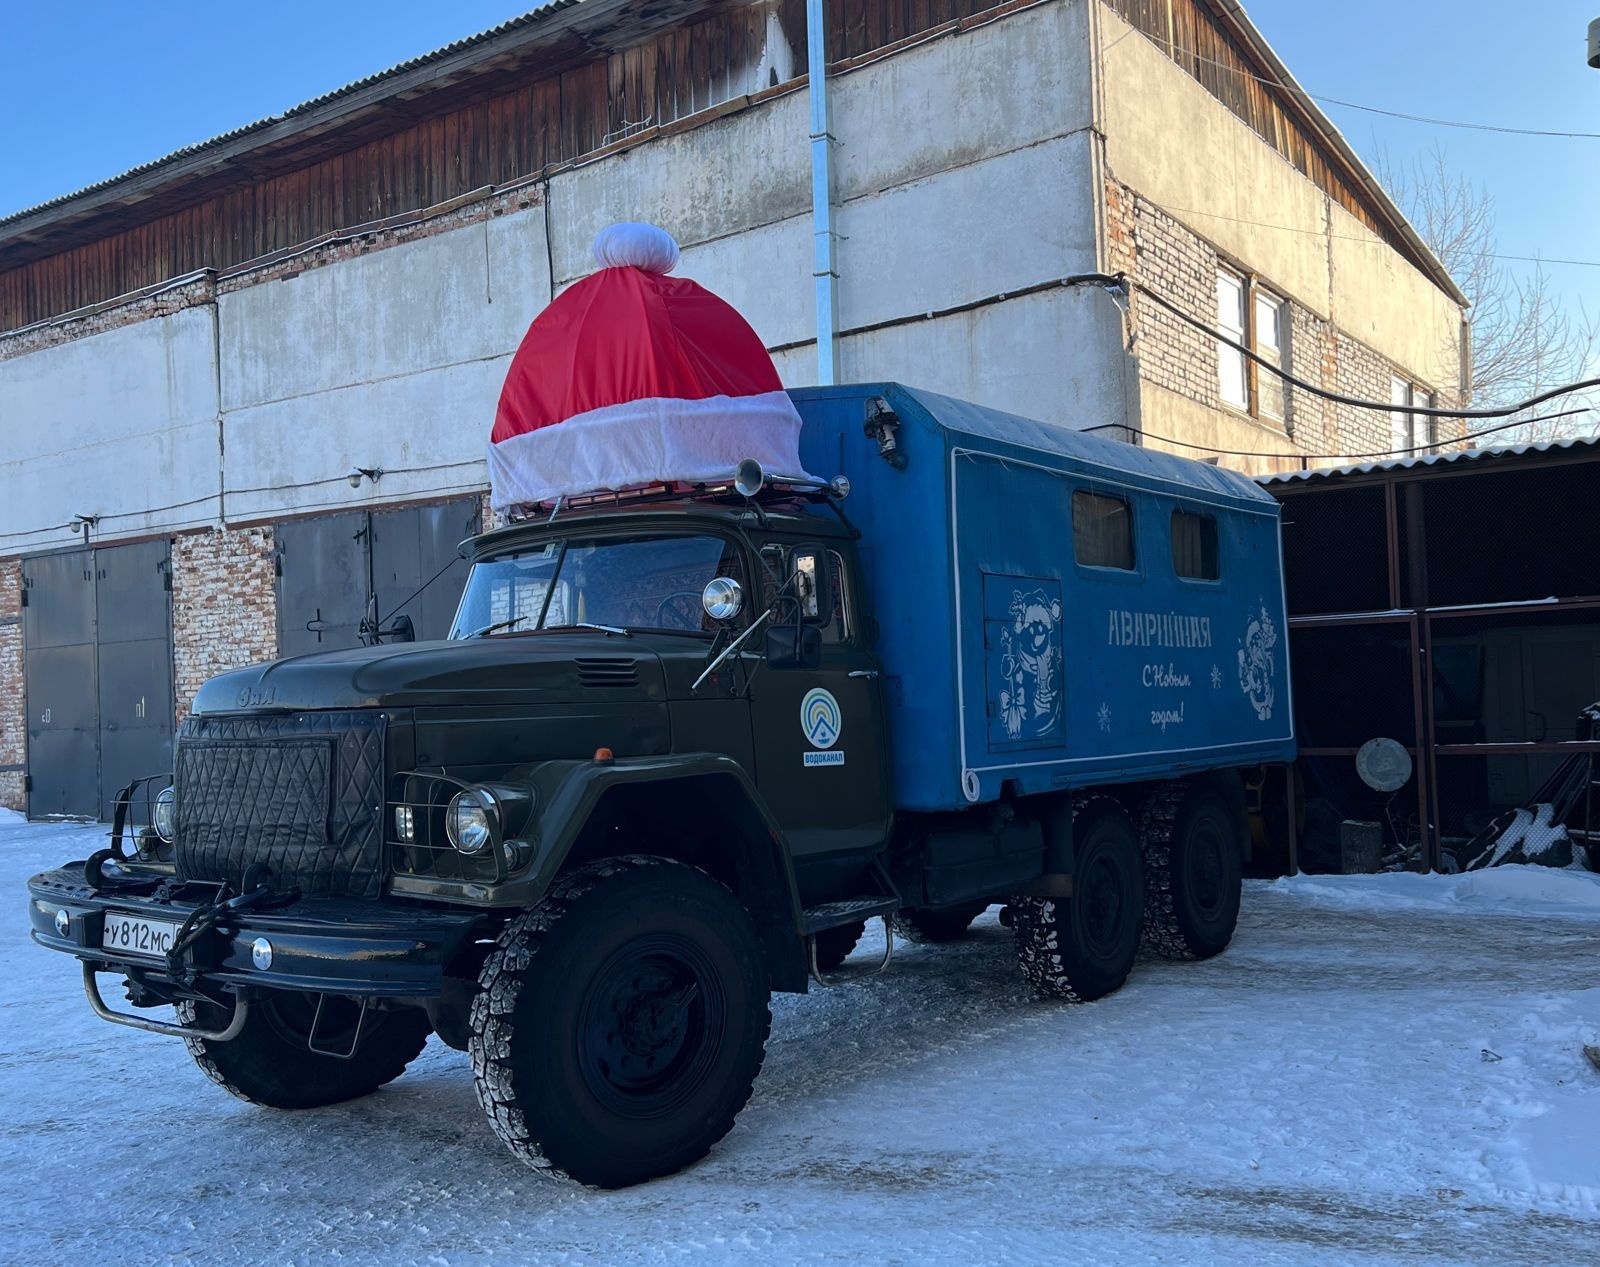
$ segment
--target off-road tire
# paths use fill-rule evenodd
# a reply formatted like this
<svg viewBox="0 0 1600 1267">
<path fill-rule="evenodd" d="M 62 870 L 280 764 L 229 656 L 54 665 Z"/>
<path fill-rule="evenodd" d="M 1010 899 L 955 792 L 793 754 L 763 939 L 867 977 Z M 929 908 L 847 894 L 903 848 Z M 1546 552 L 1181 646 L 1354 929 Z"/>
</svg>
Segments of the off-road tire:
<svg viewBox="0 0 1600 1267">
<path fill-rule="evenodd" d="M 1214 786 L 1188 781 L 1167 784 L 1150 794 L 1140 811 L 1140 835 L 1146 882 L 1144 943 L 1151 952 L 1169 959 L 1194 960 L 1212 957 L 1228 947 L 1236 927 L 1240 907 L 1244 824 L 1236 805 Z"/>
<path fill-rule="evenodd" d="M 1073 890 L 1069 897 L 1016 897 L 1011 902 L 1019 968 L 1040 997 L 1087 1003 L 1119 989 L 1129 974 L 1139 948 L 1143 911 L 1143 881 L 1139 844 L 1134 825 L 1121 805 L 1109 797 L 1091 794 L 1073 799 L 1069 811 L 1074 848 Z"/>
<path fill-rule="evenodd" d="M 864 921 L 857 921 L 853 923 L 826 929 L 814 935 L 818 972 L 826 974 L 840 967 L 854 950 L 865 932 L 866 926 Z"/>
<path fill-rule="evenodd" d="M 349 1060 L 310 1050 L 305 1041 L 318 996 L 276 990 L 254 1001 L 242 1032 L 231 1041 L 221 1042 L 188 1037 L 184 1041 L 197 1066 L 212 1080 L 238 1098 L 270 1108 L 296 1110 L 322 1107 L 362 1097 L 399 1077 L 423 1049 L 432 1028 L 421 1008 L 404 1007 L 367 1013 L 358 1050 Z M 319 1046 L 338 1048 L 353 1038 L 359 1004 L 329 997 L 317 1036 Z M 228 1012 L 212 1005 L 183 1002 L 176 1007 L 180 1023 L 221 1029 L 228 1021 Z"/>
<path fill-rule="evenodd" d="M 508 922 L 482 969 L 470 1019 L 469 1046 L 477 1096 L 497 1137 L 527 1166 L 601 1188 L 621 1187 L 675 1172 L 701 1158 L 731 1129 L 759 1074 L 770 1025 L 768 976 L 751 920 L 734 895 L 704 872 L 671 860 L 631 855 L 592 863 L 559 877 L 541 902 Z M 658 1056 L 667 1070 L 654 1073 Z"/>
<path fill-rule="evenodd" d="M 985 901 L 974 901 L 943 908 L 909 908 L 898 911 L 894 916 L 895 932 L 906 940 L 915 943 L 944 943 L 959 939 L 965 935 L 972 921 L 985 911 L 990 904 Z"/>
</svg>

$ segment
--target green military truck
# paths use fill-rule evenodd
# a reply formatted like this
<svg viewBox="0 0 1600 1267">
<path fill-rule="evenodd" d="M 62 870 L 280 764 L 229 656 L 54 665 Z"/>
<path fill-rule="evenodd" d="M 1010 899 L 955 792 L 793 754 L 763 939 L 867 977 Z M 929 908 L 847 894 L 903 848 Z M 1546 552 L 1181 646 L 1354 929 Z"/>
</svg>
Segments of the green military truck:
<svg viewBox="0 0 1600 1267">
<path fill-rule="evenodd" d="M 1210 956 L 1227 946 L 1238 914 L 1246 773 L 1292 757 L 1276 502 L 1228 471 L 890 385 L 796 391 L 807 468 L 839 472 L 829 483 L 733 471 L 726 482 L 571 499 L 464 544 L 471 565 L 452 638 L 311 654 L 224 674 L 204 685 L 178 738 L 175 771 L 127 790 L 110 848 L 30 881 L 32 936 L 80 961 L 90 1006 L 106 1020 L 181 1035 L 204 1073 L 239 1097 L 276 1109 L 310 1109 L 369 1093 L 400 1075 L 431 1036 L 470 1054 L 478 1097 L 494 1131 L 525 1163 L 594 1185 L 621 1186 L 671 1172 L 700 1158 L 733 1126 L 762 1064 L 771 991 L 799 992 L 886 964 L 895 939 L 950 940 L 990 903 L 1004 903 L 1024 978 L 1043 996 L 1090 1001 L 1122 985 L 1141 941 L 1174 956 Z M 840 967 L 871 919 L 887 927 L 882 958 Z M 106 1000 L 101 977 L 120 978 L 125 999 Z"/>
</svg>

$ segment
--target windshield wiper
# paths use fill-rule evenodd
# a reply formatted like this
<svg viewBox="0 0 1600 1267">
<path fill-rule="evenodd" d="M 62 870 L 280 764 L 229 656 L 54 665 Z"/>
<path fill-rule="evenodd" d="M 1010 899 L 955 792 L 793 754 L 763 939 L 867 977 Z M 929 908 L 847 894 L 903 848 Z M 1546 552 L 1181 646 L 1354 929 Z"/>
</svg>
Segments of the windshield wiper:
<svg viewBox="0 0 1600 1267">
<path fill-rule="evenodd" d="M 572 623 L 565 627 L 589 629 L 626 637 L 631 636 L 629 630 L 625 628 L 582 621 Z"/>
<path fill-rule="evenodd" d="M 528 618 L 523 614 L 485 626 L 466 635 L 466 639 L 476 638 L 519 624 Z"/>
</svg>

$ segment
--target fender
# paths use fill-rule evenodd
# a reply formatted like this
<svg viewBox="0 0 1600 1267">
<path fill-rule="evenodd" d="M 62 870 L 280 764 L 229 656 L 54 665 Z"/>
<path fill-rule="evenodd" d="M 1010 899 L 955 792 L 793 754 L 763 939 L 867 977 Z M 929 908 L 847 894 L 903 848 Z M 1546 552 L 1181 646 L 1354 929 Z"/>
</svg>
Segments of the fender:
<svg viewBox="0 0 1600 1267">
<path fill-rule="evenodd" d="M 659 848 L 647 839 L 630 849 L 626 838 L 598 843 L 591 828 L 603 806 L 619 809 L 613 798 L 656 787 L 654 799 L 668 818 L 653 821 L 666 837 L 694 844 L 692 860 L 729 887 L 749 909 L 768 953 L 776 988 L 804 988 L 803 919 L 790 848 L 782 830 L 745 768 L 725 754 L 700 752 L 604 760 L 549 760 L 520 766 L 487 783 L 491 786 L 515 786 L 532 792 L 532 807 L 526 823 L 509 825 L 508 837 L 526 842 L 533 852 L 530 861 L 509 879 L 497 885 L 448 883 L 401 875 L 391 877 L 392 893 L 498 908 L 525 908 L 539 902 L 564 866 L 611 852 L 656 852 L 682 857 L 685 849 Z M 790 957 L 800 980 L 797 986 L 786 985 Z"/>
</svg>

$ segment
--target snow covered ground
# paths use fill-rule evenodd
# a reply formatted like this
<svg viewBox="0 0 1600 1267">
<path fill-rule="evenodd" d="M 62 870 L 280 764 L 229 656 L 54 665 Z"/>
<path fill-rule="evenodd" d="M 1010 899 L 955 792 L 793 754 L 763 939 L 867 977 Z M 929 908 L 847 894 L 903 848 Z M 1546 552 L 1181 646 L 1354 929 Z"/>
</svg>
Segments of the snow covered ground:
<svg viewBox="0 0 1600 1267">
<path fill-rule="evenodd" d="M 24 824 L 0 817 L 0 1260 L 41 1263 L 742 1263 L 1387 1262 L 1576 1263 L 1600 1260 L 1600 1076 L 1580 1048 L 1600 1041 L 1600 879 L 1518 869 L 1471 877 L 1306 878 L 1250 885 L 1234 948 L 1206 965 L 1140 964 L 1123 992 L 1086 1008 L 1033 1001 L 1013 968 L 1010 935 L 988 914 L 967 942 L 947 948 L 906 947 L 886 977 L 806 998 L 779 997 L 765 1073 L 735 1132 L 693 1171 L 624 1192 L 600 1193 L 542 1182 L 503 1153 L 474 1105 L 466 1058 L 434 1042 L 402 1080 L 366 1101 L 301 1115 L 259 1110 L 232 1100 L 198 1074 L 178 1041 L 107 1025 L 89 1015 L 70 961 L 32 946 L 23 930 L 23 883 L 31 872 L 92 851 L 98 829 Z"/>
</svg>

